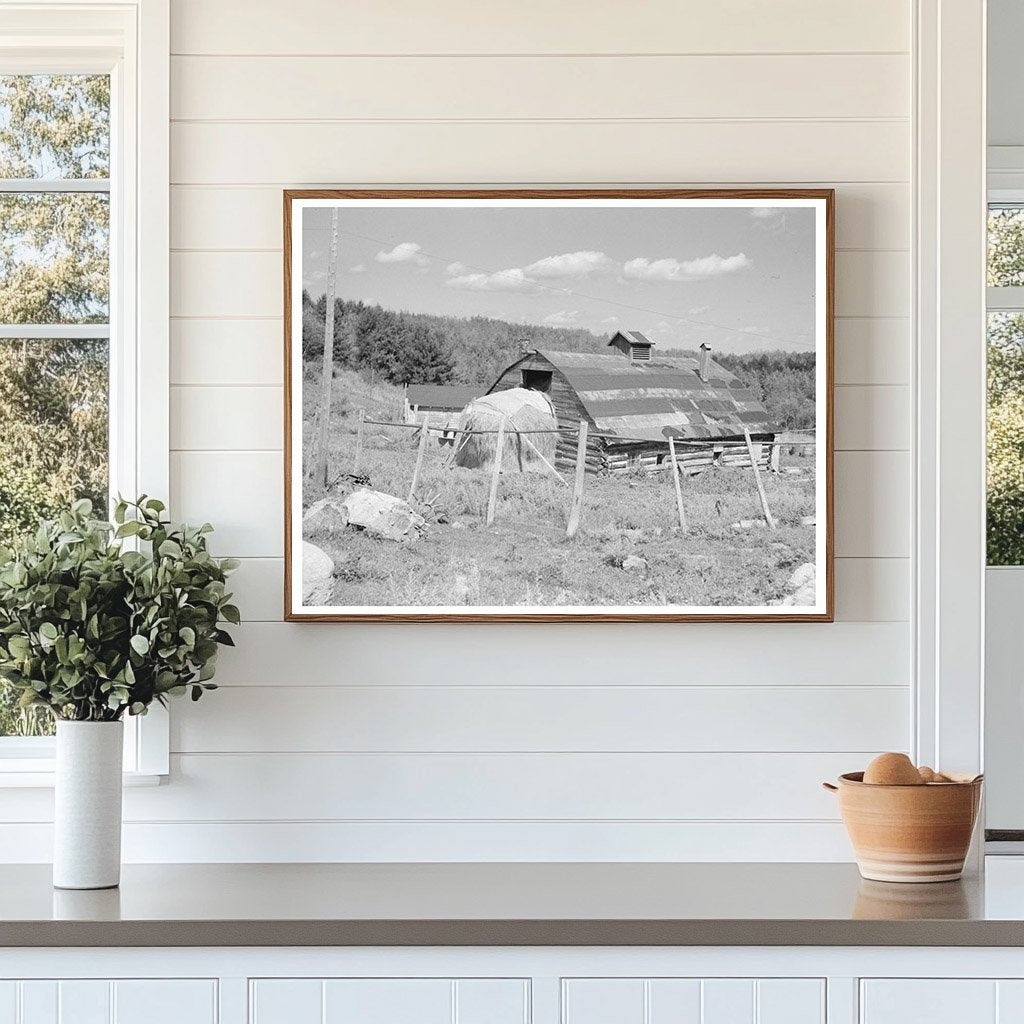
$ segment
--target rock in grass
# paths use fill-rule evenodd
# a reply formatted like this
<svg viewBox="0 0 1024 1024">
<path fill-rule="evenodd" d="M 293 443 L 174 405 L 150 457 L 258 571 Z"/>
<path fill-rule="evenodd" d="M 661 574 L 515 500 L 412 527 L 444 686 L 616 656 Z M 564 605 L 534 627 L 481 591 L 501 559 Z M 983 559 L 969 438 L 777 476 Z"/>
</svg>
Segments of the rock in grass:
<svg viewBox="0 0 1024 1024">
<path fill-rule="evenodd" d="M 781 603 L 787 606 L 814 606 L 816 597 L 816 568 L 814 563 L 807 562 L 800 565 L 793 573 L 787 583 L 787 587 L 791 592 Z"/>
<path fill-rule="evenodd" d="M 629 572 L 643 572 L 647 570 L 648 566 L 648 562 L 642 557 L 635 555 L 630 555 L 623 560 L 622 565 L 623 570 Z"/>
<path fill-rule="evenodd" d="M 322 532 L 331 533 L 345 529 L 347 522 L 347 515 L 340 501 L 330 497 L 318 500 L 303 514 L 303 530 L 305 534 L 310 535 Z"/>
<path fill-rule="evenodd" d="M 331 594 L 334 565 L 332 559 L 320 548 L 313 544 L 303 541 L 302 577 L 303 597 L 304 604 L 311 605 L 328 604 Z"/>
<path fill-rule="evenodd" d="M 426 525 L 424 518 L 414 511 L 408 503 L 394 496 L 381 492 L 363 488 L 346 497 L 341 505 L 346 525 L 363 529 L 368 533 L 395 541 L 409 543 L 423 535 Z"/>
</svg>

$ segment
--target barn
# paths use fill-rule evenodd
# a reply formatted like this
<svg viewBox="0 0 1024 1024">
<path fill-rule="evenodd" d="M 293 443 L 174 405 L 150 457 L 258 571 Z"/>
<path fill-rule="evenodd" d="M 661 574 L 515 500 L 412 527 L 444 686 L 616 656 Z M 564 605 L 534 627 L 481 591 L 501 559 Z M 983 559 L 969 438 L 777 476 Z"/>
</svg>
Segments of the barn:
<svg viewBox="0 0 1024 1024">
<path fill-rule="evenodd" d="M 695 473 L 713 464 L 750 463 L 744 440 L 744 431 L 749 431 L 759 463 L 777 469 L 776 429 L 757 395 L 711 357 L 710 347 L 702 344 L 698 358 L 654 356 L 652 343 L 639 331 L 620 331 L 609 341 L 609 354 L 534 350 L 524 354 L 501 374 L 488 393 L 522 386 L 547 393 L 554 406 L 560 429 L 558 459 L 564 466 L 575 460 L 579 420 L 588 422 L 587 469 L 620 473 L 638 467 L 657 468 L 667 457 L 669 436 L 677 440 L 677 458 L 685 471 Z"/>
</svg>

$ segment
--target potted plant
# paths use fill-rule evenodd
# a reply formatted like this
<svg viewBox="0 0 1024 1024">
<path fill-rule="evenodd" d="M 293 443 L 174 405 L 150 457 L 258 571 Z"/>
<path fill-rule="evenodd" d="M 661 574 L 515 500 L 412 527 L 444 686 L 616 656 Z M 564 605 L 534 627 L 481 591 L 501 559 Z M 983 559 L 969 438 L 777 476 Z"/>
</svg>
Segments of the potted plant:
<svg viewBox="0 0 1024 1024">
<path fill-rule="evenodd" d="M 0 676 L 19 691 L 23 707 L 46 706 L 56 719 L 57 765 L 55 804 L 54 885 L 61 888 L 108 888 L 119 884 L 120 864 L 123 716 L 145 714 L 154 700 L 165 706 L 169 696 L 189 694 L 194 701 L 210 688 L 219 645 L 234 643 L 221 622 L 239 623 L 239 613 L 225 587 L 227 574 L 239 565 L 235 560 L 213 558 L 206 548 L 210 524 L 195 528 L 169 524 L 161 501 L 144 496 L 135 501 L 118 501 L 113 524 L 94 519 L 89 501 L 79 501 L 9 549 L 0 549 Z"/>
</svg>

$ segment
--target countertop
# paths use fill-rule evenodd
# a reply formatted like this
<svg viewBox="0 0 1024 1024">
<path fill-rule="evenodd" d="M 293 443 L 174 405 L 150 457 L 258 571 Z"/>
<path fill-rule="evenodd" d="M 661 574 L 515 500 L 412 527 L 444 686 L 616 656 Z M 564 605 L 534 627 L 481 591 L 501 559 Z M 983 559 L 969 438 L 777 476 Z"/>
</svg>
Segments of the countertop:
<svg viewBox="0 0 1024 1024">
<path fill-rule="evenodd" d="M 862 881 L 854 864 L 772 864 L 558 863 L 127 865 L 119 889 L 94 892 L 53 891 L 49 865 L 13 865 L 0 869 L 0 946 L 336 946 L 651 945 L 706 946 L 793 945 L 1024 946 L 1024 863 L 1007 858 L 998 870 L 950 883 L 903 885 Z"/>
</svg>

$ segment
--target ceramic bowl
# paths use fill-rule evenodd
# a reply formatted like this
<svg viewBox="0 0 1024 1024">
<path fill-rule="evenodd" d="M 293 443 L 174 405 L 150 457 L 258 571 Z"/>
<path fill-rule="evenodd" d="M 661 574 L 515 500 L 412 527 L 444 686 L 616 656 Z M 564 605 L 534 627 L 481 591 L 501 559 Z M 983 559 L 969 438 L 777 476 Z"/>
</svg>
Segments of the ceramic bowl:
<svg viewBox="0 0 1024 1024">
<path fill-rule="evenodd" d="M 913 785 L 876 785 L 863 783 L 863 772 L 841 774 L 838 786 L 826 783 L 825 788 L 838 794 L 841 815 L 853 846 L 860 873 L 866 879 L 889 882 L 925 883 L 956 880 L 961 876 L 980 806 L 982 777 L 964 777 L 962 781 Z"/>
</svg>

